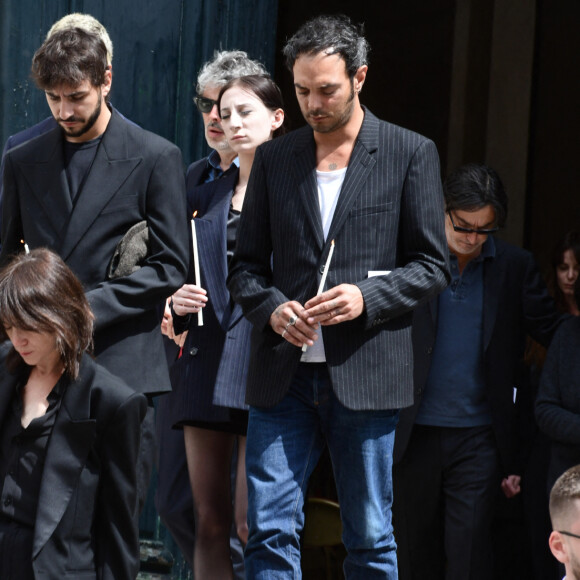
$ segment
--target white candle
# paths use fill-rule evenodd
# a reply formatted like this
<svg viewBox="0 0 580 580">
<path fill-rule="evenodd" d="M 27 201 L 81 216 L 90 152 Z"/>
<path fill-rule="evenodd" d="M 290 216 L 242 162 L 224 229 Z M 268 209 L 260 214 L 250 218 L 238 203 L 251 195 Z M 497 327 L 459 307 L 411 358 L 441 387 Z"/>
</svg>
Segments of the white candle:
<svg viewBox="0 0 580 580">
<path fill-rule="evenodd" d="M 333 239 L 331 242 L 330 248 L 324 268 L 318 289 L 317 296 L 323 292 L 331 261 L 334 252 L 335 244 Z M 304 343 L 302 347 L 302 352 L 306 352 L 308 345 Z"/>
<path fill-rule="evenodd" d="M 25 254 L 29 254 L 30 253 L 29 248 L 27 244 L 24 240 L 21 240 L 21 242 L 24 246 Z"/>
<path fill-rule="evenodd" d="M 326 280 L 328 273 L 329 268 L 334 251 L 335 245 L 334 241 L 332 239 L 329 252 L 324 268 L 323 272 L 318 289 L 317 295 L 320 295 L 323 291 Z"/>
<path fill-rule="evenodd" d="M 194 266 L 195 280 L 196 284 L 201 287 L 200 269 L 199 262 L 199 257 L 197 240 L 195 222 L 195 217 L 197 214 L 197 210 L 193 214 L 193 218 L 191 221 L 192 241 L 193 251 Z M 197 314 L 198 322 L 198 326 L 203 326 L 203 314 L 201 306 Z"/>
</svg>

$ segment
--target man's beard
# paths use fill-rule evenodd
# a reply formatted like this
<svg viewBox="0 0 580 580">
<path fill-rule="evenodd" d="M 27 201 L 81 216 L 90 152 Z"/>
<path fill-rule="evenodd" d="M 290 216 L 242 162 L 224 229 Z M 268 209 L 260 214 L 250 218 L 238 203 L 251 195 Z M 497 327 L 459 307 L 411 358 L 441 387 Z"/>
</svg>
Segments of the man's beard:
<svg viewBox="0 0 580 580">
<path fill-rule="evenodd" d="M 331 133 L 341 128 L 346 125 L 352 116 L 354 108 L 353 102 L 355 97 L 354 84 L 351 78 L 351 91 L 348 99 L 345 103 L 344 108 L 340 112 L 340 116 L 332 118 L 333 122 L 325 127 L 323 127 L 318 124 L 313 124 L 311 128 L 320 133 Z M 319 114 L 324 114 L 324 111 L 317 110 L 309 112 L 309 115 L 315 116 Z M 307 123 L 308 121 L 308 117 L 306 117 Z"/>
<path fill-rule="evenodd" d="M 70 130 L 65 127 L 61 126 L 65 132 L 67 136 L 76 138 L 81 136 L 85 134 L 92 129 L 99 117 L 101 113 L 102 107 L 102 101 L 100 91 L 99 96 L 98 103 L 96 107 L 87 120 L 79 129 L 75 130 Z M 60 119 L 58 121 L 64 121 L 68 122 L 75 121 L 81 121 L 73 116 L 66 120 Z"/>
</svg>

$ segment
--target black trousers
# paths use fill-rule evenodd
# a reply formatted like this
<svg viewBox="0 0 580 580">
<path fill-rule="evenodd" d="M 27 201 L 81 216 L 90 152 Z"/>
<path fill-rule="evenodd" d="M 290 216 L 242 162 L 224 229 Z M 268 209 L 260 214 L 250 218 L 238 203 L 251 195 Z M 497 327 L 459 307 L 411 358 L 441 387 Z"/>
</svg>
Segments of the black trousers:
<svg viewBox="0 0 580 580">
<path fill-rule="evenodd" d="M 394 502 L 393 507 L 393 521 L 398 550 L 399 580 L 489 580 L 492 576 L 491 525 L 494 501 L 500 484 L 500 475 L 497 450 L 491 426 L 463 428 L 436 427 L 415 425 L 404 457 L 393 469 Z"/>
</svg>

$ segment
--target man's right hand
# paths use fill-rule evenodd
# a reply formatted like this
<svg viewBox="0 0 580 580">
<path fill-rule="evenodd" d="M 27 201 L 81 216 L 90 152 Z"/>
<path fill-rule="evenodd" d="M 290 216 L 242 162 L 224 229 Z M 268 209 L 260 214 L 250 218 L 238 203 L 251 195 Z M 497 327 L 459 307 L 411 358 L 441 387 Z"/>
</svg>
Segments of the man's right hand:
<svg viewBox="0 0 580 580">
<path fill-rule="evenodd" d="M 304 343 L 311 347 L 318 338 L 316 331 L 318 325 L 311 325 L 306 322 L 305 310 L 301 304 L 295 301 L 289 301 L 278 306 L 272 314 L 269 321 L 270 325 L 274 331 L 282 336 L 285 340 L 298 347 L 302 347 Z"/>
<path fill-rule="evenodd" d="M 200 312 L 198 311 L 204 307 L 208 299 L 206 290 L 194 284 L 185 284 L 172 295 L 173 311 L 179 316 L 184 316 L 188 314 Z"/>
</svg>

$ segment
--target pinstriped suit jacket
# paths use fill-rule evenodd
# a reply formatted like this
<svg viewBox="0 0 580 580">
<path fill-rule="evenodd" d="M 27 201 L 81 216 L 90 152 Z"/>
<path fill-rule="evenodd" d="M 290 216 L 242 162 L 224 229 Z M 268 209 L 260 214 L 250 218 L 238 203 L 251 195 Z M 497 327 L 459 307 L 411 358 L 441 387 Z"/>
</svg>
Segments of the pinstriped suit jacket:
<svg viewBox="0 0 580 580">
<path fill-rule="evenodd" d="M 245 200 L 236 251 L 228 282 L 231 293 L 254 326 L 246 402 L 256 406 L 272 406 L 282 399 L 289 387 L 302 351 L 281 338 L 269 325 L 269 318 L 277 306 L 289 300 L 296 300 L 302 304 L 315 295 L 331 240 L 335 239 L 335 251 L 327 280 L 326 289 L 342 283 L 357 284 L 364 298 L 366 311 L 355 320 L 322 329 L 328 366 L 335 394 L 345 406 L 352 409 L 392 409 L 411 405 L 413 401 L 412 371 L 411 318 L 413 309 L 442 290 L 448 282 L 447 247 L 444 231 L 444 212 L 438 155 L 434 144 L 423 136 L 379 120 L 367 110 L 351 157 L 328 236 L 324 240 L 317 194 L 315 145 L 312 129 L 305 127 L 261 146 L 257 151 Z M 391 270 L 389 275 L 368 278 L 370 270 Z"/>
<path fill-rule="evenodd" d="M 189 167 L 187 179 L 187 200 L 189 217 L 197 210 L 196 225 L 200 263 L 201 285 L 208 293 L 208 302 L 204 310 L 204 326 L 197 327 L 197 316 L 175 317 L 174 322 L 179 333 L 186 325 L 189 330 L 182 356 L 172 367 L 171 374 L 176 397 L 175 422 L 189 419 L 206 420 L 227 420 L 229 414 L 210 408 L 212 404 L 227 407 L 244 408 L 246 374 L 248 367 L 251 325 L 243 316 L 241 307 L 230 300 L 230 296 L 225 284 L 228 270 L 226 229 L 232 191 L 237 181 L 238 171 L 233 171 L 217 180 L 197 185 L 207 164 L 205 159 Z M 190 263 L 188 283 L 195 283 L 193 263 Z"/>
</svg>

